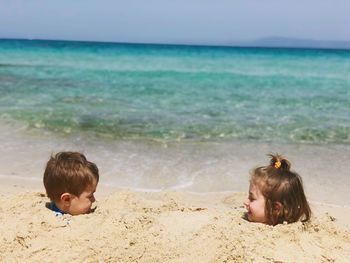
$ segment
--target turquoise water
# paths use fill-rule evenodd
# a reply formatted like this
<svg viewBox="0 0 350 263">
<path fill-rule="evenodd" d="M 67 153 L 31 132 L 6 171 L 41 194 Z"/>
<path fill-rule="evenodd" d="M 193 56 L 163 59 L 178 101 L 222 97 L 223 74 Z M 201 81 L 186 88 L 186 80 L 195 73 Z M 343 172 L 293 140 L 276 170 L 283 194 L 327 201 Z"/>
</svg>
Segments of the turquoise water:
<svg viewBox="0 0 350 263">
<path fill-rule="evenodd" d="M 117 44 L 53 41 L 0 40 L 0 120 L 21 122 L 29 129 L 48 131 L 62 135 L 79 135 L 88 134 L 99 138 L 151 140 L 162 141 L 236 141 L 316 144 L 333 143 L 350 144 L 350 51 L 339 50 L 282 49 L 209 47 Z"/>
</svg>

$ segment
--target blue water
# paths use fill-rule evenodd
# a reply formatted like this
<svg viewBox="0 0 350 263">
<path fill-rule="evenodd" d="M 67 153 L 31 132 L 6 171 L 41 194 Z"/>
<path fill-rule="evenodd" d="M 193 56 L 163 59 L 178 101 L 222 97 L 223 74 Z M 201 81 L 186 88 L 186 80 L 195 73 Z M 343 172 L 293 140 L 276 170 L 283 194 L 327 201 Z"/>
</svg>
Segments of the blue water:
<svg viewBox="0 0 350 263">
<path fill-rule="evenodd" d="M 62 135 L 85 135 L 122 140 L 191 141 L 240 141 L 303 144 L 350 143 L 350 50 L 340 50 L 243 48 L 119 44 L 53 41 L 0 40 L 0 121 L 13 121 L 24 124 L 28 129 L 48 131 Z"/>
</svg>

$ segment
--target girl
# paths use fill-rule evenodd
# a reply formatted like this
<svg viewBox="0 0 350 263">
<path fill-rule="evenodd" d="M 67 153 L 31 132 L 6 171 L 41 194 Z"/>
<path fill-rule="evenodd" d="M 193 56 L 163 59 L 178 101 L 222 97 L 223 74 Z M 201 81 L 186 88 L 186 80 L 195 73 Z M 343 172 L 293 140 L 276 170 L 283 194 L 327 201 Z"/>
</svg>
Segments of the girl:
<svg viewBox="0 0 350 263">
<path fill-rule="evenodd" d="M 311 215 L 311 210 L 305 196 L 301 178 L 297 173 L 290 171 L 291 163 L 280 155 L 276 154 L 277 155 L 268 155 L 271 157 L 270 164 L 266 166 L 259 167 L 253 170 L 250 181 L 249 194 L 248 198 L 244 204 L 247 210 L 247 219 L 252 222 L 257 222 L 274 225 L 286 222 L 290 223 L 298 221 L 300 219 L 304 222 L 309 220 Z"/>
</svg>

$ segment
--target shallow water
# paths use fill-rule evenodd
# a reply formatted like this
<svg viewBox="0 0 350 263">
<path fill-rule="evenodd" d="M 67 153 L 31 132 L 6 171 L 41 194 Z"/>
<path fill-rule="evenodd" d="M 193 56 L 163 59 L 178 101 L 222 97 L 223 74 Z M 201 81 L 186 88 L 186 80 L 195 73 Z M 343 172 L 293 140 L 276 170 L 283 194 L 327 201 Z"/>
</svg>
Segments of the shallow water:
<svg viewBox="0 0 350 263">
<path fill-rule="evenodd" d="M 177 141 L 235 141 L 315 144 L 329 143 L 348 144 L 350 140 L 350 51 L 336 50 L 241 48 L 114 44 L 77 42 L 49 41 L 28 41 L 0 40 L 0 119 L 19 121 L 30 128 L 53 132 L 60 135 L 88 133 L 93 136 L 118 139 L 172 142 Z"/>
</svg>

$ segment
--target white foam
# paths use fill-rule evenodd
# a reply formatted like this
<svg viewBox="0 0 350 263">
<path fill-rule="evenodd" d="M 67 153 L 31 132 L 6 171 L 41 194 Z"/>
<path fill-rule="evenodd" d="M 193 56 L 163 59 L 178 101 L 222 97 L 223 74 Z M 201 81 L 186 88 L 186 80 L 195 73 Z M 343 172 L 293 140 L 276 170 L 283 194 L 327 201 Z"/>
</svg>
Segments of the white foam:
<svg viewBox="0 0 350 263">
<path fill-rule="evenodd" d="M 303 177 L 307 197 L 321 203 L 349 206 L 348 193 L 348 188 L 350 181 L 348 174 L 348 158 L 350 150 L 350 145 L 283 145 L 236 143 L 186 143 L 182 142 L 174 143 L 169 143 L 167 149 L 159 143 L 140 141 L 114 141 L 92 140 L 83 136 L 66 138 L 55 137 L 51 134 L 42 134 L 28 133 L 26 129 L 0 123 L 0 142 L 2 146 L 0 150 L 0 178 L 16 178 L 23 181 L 27 180 L 38 182 L 42 181 L 45 164 L 52 153 L 65 150 L 81 151 L 92 161 L 98 165 L 100 172 L 100 183 L 114 187 L 148 192 L 169 190 L 204 193 L 246 192 L 248 187 L 249 171 L 254 167 L 267 164 L 268 160 L 267 153 L 278 152 L 286 155 L 292 163 L 292 167 Z"/>
</svg>

